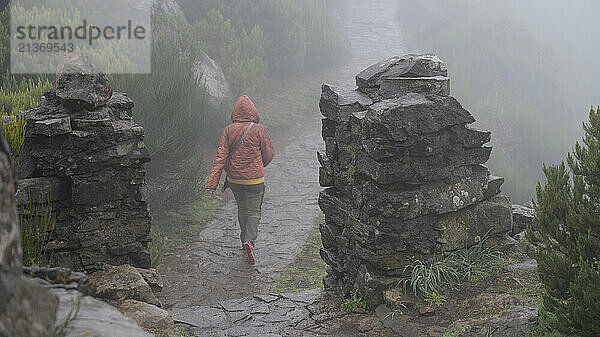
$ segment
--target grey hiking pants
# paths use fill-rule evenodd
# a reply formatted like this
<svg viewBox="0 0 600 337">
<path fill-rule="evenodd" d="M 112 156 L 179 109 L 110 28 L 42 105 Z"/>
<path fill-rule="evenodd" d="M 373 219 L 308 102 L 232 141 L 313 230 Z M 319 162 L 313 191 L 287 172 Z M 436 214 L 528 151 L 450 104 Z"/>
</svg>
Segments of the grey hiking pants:
<svg viewBox="0 0 600 337">
<path fill-rule="evenodd" d="M 241 185 L 232 183 L 228 183 L 234 195 L 238 208 L 238 219 L 241 231 L 240 235 L 240 239 L 242 242 L 251 242 L 253 245 L 258 236 L 258 228 L 261 217 L 261 209 L 264 195 L 265 187 L 264 183 L 253 185 Z"/>
</svg>

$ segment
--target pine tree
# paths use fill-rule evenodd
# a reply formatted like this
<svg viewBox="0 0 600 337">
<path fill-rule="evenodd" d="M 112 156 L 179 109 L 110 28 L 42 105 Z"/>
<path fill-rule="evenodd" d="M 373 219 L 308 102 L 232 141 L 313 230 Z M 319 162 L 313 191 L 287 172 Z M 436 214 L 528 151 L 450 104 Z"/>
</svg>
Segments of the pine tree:
<svg viewBox="0 0 600 337">
<path fill-rule="evenodd" d="M 543 168 L 547 181 L 543 186 L 539 182 L 537 188 L 536 214 L 532 225 L 528 232 L 528 237 L 537 249 L 538 273 L 545 288 L 544 307 L 558 317 L 556 329 L 568 335 L 585 336 L 597 336 L 600 329 L 600 132 L 600 108 L 590 110 L 589 121 L 583 125 L 585 133 L 581 144 L 577 142 L 572 153 L 567 155 L 566 163 Z"/>
</svg>

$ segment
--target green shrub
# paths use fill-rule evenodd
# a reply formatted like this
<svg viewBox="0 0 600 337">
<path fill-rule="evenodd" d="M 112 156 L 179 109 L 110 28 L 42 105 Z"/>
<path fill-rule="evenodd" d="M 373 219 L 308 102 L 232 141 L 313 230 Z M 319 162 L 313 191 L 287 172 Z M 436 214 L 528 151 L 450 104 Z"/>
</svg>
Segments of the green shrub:
<svg viewBox="0 0 600 337">
<path fill-rule="evenodd" d="M 207 136 L 202 133 L 223 125 L 208 125 L 209 121 L 213 122 L 215 118 L 210 115 L 219 113 L 209 106 L 206 90 L 198 86 L 196 75 L 192 70 L 198 54 L 198 48 L 189 32 L 185 28 L 180 18 L 170 15 L 161 15 L 154 18 L 154 24 L 163 26 L 153 35 L 152 58 L 152 75 L 126 75 L 112 76 L 113 90 L 126 92 L 136 102 L 133 112 L 136 122 L 145 127 L 145 142 L 153 158 L 150 168 L 164 168 L 167 164 L 175 169 L 181 160 L 192 157 L 198 158 L 198 149 L 193 144 Z"/>
<path fill-rule="evenodd" d="M 252 93 L 261 88 L 265 78 L 287 78 L 307 70 L 319 69 L 332 64 L 342 45 L 336 30 L 331 23 L 327 1 L 319 0 L 296 1 L 290 0 L 243 0 L 234 2 L 221 0 L 204 1 L 182 0 L 180 3 L 188 20 L 192 23 L 203 50 L 216 59 L 223 68 L 228 79 L 236 93 Z"/>
<path fill-rule="evenodd" d="M 44 263 L 46 252 L 46 243 L 49 236 L 55 225 L 55 219 L 49 201 L 38 203 L 30 201 L 22 206 L 19 213 L 19 217 L 21 232 L 23 256 L 23 261 L 24 265 L 36 265 L 40 266 Z"/>
<path fill-rule="evenodd" d="M 534 325 L 530 327 L 529 337 L 563 337 L 564 335 L 556 330 L 552 329 L 552 326 L 556 326 L 558 322 L 556 316 L 545 309 L 543 305 L 540 305 L 538 312 L 538 322 Z"/>
<path fill-rule="evenodd" d="M 22 111 L 29 109 L 38 105 L 41 98 L 45 91 L 49 90 L 53 86 L 47 78 L 34 78 L 18 80 L 12 77 L 3 82 L 0 88 L 0 106 L 3 107 L 3 114 L 11 115 L 15 115 Z"/>
<path fill-rule="evenodd" d="M 345 300 L 341 307 L 343 311 L 349 312 L 353 312 L 355 309 L 360 308 L 366 308 L 366 303 L 361 297 L 357 290 L 350 292 L 350 297 Z"/>
<path fill-rule="evenodd" d="M 25 114 L 20 112 L 13 115 L 7 115 L 4 111 L 4 107 L 0 106 L 0 125 L 3 129 L 5 138 L 10 149 L 12 158 L 16 160 L 18 157 L 23 144 L 25 139 L 27 118 Z"/>
<path fill-rule="evenodd" d="M 256 90 L 265 79 L 267 71 L 267 65 L 264 59 L 265 52 L 264 48 L 265 44 L 263 33 L 259 26 L 253 26 L 248 32 L 244 29 L 237 33 L 230 20 L 225 19 L 220 11 L 213 9 L 206 14 L 206 18 L 200 19 L 194 26 L 194 30 L 198 39 L 201 43 L 200 47 L 216 58 L 223 69 L 226 77 L 238 93 L 254 94 Z"/>
<path fill-rule="evenodd" d="M 25 79 L 18 81 L 13 78 L 9 78 L 0 88 L 0 124 L 4 130 L 5 137 L 11 150 L 12 157 L 16 160 L 25 139 L 26 125 L 27 120 L 24 111 L 38 105 L 40 99 L 44 92 L 51 88 L 51 83 L 46 79 L 36 78 L 38 79 Z"/>
<path fill-rule="evenodd" d="M 600 166 L 600 108 L 590 110 L 588 123 L 584 123 L 585 134 L 582 143 L 577 142 L 573 151 L 567 155 L 568 170 L 563 161 L 560 165 L 543 166 L 543 171 L 548 181 L 544 184 L 538 183 L 535 206 L 536 212 L 533 223 L 528 231 L 528 237 L 537 249 L 538 272 L 545 289 L 543 300 L 544 307 L 558 318 L 552 327 L 567 335 L 572 334 L 579 336 L 596 336 L 600 328 L 600 272 L 599 267 L 600 253 Z"/>
<path fill-rule="evenodd" d="M 103 15 L 102 10 L 97 6 L 93 6 L 91 0 L 44 0 L 43 4 L 37 5 L 30 1 L 12 1 L 10 5 L 11 17 L 21 22 L 29 22 L 41 25 L 54 25 L 58 22 L 62 25 L 74 27 L 79 26 L 85 18 L 97 18 Z M 88 56 L 95 65 L 109 73 L 120 73 L 140 70 L 141 65 L 131 61 L 129 57 L 130 53 L 127 49 L 126 41 L 111 40 L 111 42 L 100 38 L 91 46 L 85 43 L 74 42 L 74 51 Z M 18 59 L 12 61 L 12 69 L 14 74 L 54 74 L 56 65 L 58 65 L 62 57 L 62 52 L 58 53 L 46 53 L 45 57 L 41 58 L 34 54 L 20 53 Z M 122 6 L 115 15 L 128 19 L 136 15 L 134 6 Z M 40 44 L 56 42 L 45 37 L 36 40 Z M 13 52 L 17 49 L 17 45 L 12 45 Z M 7 66 L 11 66 L 10 61 Z"/>
</svg>

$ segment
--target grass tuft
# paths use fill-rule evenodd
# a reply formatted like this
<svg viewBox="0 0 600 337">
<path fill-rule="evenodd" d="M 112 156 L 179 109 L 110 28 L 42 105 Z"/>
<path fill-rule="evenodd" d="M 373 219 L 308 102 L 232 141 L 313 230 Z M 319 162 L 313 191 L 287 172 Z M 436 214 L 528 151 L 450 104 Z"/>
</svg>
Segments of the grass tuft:
<svg viewBox="0 0 600 337">
<path fill-rule="evenodd" d="M 406 289 L 409 285 L 415 295 L 422 295 L 430 297 L 435 294 L 442 294 L 450 290 L 456 290 L 461 284 L 463 280 L 478 281 L 497 274 L 503 266 L 502 253 L 492 248 L 483 248 L 482 243 L 472 247 L 449 253 L 446 255 L 427 262 L 416 260 L 410 265 L 406 266 L 404 271 L 410 270 L 410 276 L 400 281 Z"/>
<path fill-rule="evenodd" d="M 50 201 L 45 201 L 40 203 L 29 201 L 19 208 L 19 220 L 21 229 L 21 233 L 23 256 L 23 264 L 29 266 L 31 265 L 42 266 L 47 252 L 46 245 L 48 239 L 55 226 L 55 218 L 51 209 Z"/>
</svg>

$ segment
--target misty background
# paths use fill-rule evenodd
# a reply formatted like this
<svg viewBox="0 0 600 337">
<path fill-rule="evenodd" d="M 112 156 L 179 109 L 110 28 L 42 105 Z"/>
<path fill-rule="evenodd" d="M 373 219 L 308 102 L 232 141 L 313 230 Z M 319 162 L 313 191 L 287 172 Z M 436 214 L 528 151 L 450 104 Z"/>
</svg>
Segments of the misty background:
<svg viewBox="0 0 600 337">
<path fill-rule="evenodd" d="M 583 134 L 582 121 L 586 120 L 590 107 L 600 104 L 600 45 L 594 40 L 600 31 L 600 22 L 596 16 L 600 7 L 600 3 L 591 0 L 573 2 L 536 0 L 526 2 L 515 0 L 495 1 L 443 0 L 428 0 L 420 1 L 400 0 L 398 17 L 408 50 L 412 52 L 431 52 L 437 54 L 447 65 L 451 82 L 451 93 L 477 118 L 477 127 L 492 130 L 492 156 L 488 163 L 493 173 L 507 178 L 502 191 L 516 202 L 526 202 L 534 196 L 536 182 L 543 180 L 542 163 L 555 163 L 561 161 L 565 154 Z"/>
<path fill-rule="evenodd" d="M 535 0 L 524 3 L 516 0 L 492 1 L 456 0 L 238 0 L 164 0 L 165 7 L 153 15 L 152 74 L 111 76 L 113 90 L 127 92 L 136 104 L 133 113 L 136 121 L 146 129 L 145 142 L 154 159 L 148 166 L 148 197 L 153 213 L 153 260 L 156 265 L 163 253 L 193 237 L 220 207 L 221 201 L 206 195 L 204 181 L 223 127 L 227 124 L 237 95 L 249 93 L 261 111 L 263 123 L 272 135 L 277 149 L 281 149 L 292 136 L 311 128 L 318 128 L 320 87 L 323 82 L 349 84 L 357 73 L 378 60 L 405 53 L 435 53 L 446 63 L 451 81 L 451 92 L 477 119 L 476 127 L 491 130 L 493 151 L 488 165 L 493 173 L 507 178 L 502 191 L 517 204 L 532 200 L 537 182 L 543 180 L 542 163 L 559 163 L 583 133 L 582 126 L 591 106 L 600 105 L 600 45 L 596 42 L 600 24 L 596 17 L 600 4 L 590 0 L 572 2 Z M 6 0 L 0 0 L 0 103 L 2 114 L 17 116 L 23 111 L 37 105 L 42 94 L 53 86 L 54 76 L 13 76 L 10 72 L 9 25 L 10 11 Z M 198 63 L 206 54 L 217 64 L 231 90 L 229 98 L 215 105 L 202 83 Z M 67 0 L 48 0 L 57 9 Z M 138 0 L 134 4 L 151 3 L 147 0 Z M 32 18 L 40 13 L 25 11 Z"/>
</svg>

